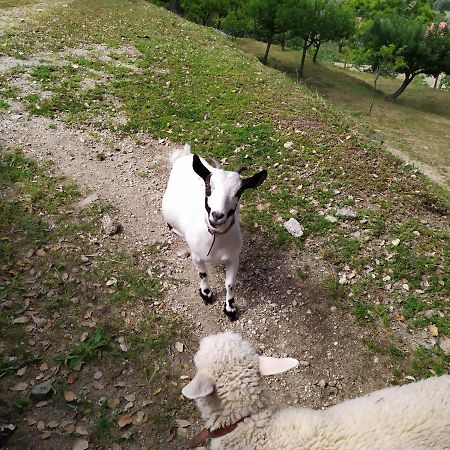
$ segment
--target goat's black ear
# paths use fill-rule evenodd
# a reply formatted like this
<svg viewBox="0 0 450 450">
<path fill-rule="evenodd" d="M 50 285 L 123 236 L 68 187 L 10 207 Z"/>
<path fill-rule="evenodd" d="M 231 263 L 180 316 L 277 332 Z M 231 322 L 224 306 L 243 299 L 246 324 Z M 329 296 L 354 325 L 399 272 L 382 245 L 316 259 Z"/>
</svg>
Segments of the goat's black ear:
<svg viewBox="0 0 450 450">
<path fill-rule="evenodd" d="M 263 170 L 259 172 L 248 178 L 242 179 L 241 184 L 241 186 L 236 196 L 240 196 L 244 190 L 251 188 L 255 188 L 261 185 L 267 177 L 268 174 L 266 170 Z"/>
<path fill-rule="evenodd" d="M 206 179 L 211 173 L 203 164 L 200 159 L 198 155 L 194 154 L 193 157 L 193 170 L 205 181 Z"/>
</svg>

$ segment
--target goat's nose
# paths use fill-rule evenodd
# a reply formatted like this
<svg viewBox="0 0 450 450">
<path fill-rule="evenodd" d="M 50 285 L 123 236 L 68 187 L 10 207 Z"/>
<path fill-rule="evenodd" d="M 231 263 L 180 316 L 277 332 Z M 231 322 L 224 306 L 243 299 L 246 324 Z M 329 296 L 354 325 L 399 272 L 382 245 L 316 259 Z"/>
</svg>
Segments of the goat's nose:
<svg viewBox="0 0 450 450">
<path fill-rule="evenodd" d="M 216 221 L 221 220 L 224 216 L 224 214 L 219 212 L 214 212 L 216 211 L 212 212 L 212 216 Z"/>
</svg>

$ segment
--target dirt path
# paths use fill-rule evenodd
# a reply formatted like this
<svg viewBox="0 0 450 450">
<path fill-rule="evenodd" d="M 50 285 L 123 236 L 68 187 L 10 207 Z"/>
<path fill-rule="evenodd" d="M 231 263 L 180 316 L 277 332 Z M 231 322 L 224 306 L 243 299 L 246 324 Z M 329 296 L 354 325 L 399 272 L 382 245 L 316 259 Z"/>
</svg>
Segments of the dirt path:
<svg viewBox="0 0 450 450">
<path fill-rule="evenodd" d="M 264 236 L 245 234 L 244 248 L 236 293 L 237 304 L 241 312 L 241 320 L 231 324 L 221 312 L 224 295 L 223 276 L 221 270 L 213 270 L 211 280 L 219 299 L 213 306 L 205 306 L 197 294 L 197 275 L 186 253 L 188 249 L 181 239 L 168 232 L 160 211 L 160 202 L 169 172 L 168 157 L 174 144 L 156 142 L 147 136 L 121 139 L 106 133 L 95 140 L 87 131 L 68 129 L 61 124 L 48 119 L 29 117 L 25 112 L 17 110 L 4 116 L 0 123 L 0 141 L 8 147 L 17 146 L 31 156 L 54 161 L 57 170 L 72 178 L 84 188 L 117 208 L 117 216 L 124 227 L 123 241 L 119 245 L 139 251 L 144 259 L 150 258 L 145 249 L 147 244 L 164 244 L 164 255 L 167 259 L 165 270 L 175 278 L 188 281 L 171 286 L 164 301 L 166 309 L 180 315 L 193 326 L 198 337 L 226 330 L 233 330 L 241 333 L 263 349 L 265 354 L 287 355 L 301 359 L 302 365 L 290 374 L 271 381 L 271 389 L 275 394 L 274 402 L 289 401 L 320 407 L 388 384 L 392 374 L 382 357 L 373 360 L 366 355 L 360 339 L 371 334 L 373 330 L 364 331 L 333 306 L 322 291 L 319 282 L 322 270 L 318 261 L 308 256 L 310 265 L 316 268 L 316 275 L 303 282 L 295 274 L 294 269 L 302 262 L 293 255 L 279 253 Z M 192 343 L 189 350 L 195 351 L 196 343 Z"/>
</svg>

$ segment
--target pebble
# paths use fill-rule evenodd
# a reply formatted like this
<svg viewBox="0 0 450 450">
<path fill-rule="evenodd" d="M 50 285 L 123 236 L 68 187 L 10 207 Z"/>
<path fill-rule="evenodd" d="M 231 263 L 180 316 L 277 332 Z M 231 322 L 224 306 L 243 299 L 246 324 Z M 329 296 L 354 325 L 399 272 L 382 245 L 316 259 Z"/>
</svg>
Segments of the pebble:
<svg viewBox="0 0 450 450">
<path fill-rule="evenodd" d="M 327 386 L 327 382 L 323 379 L 322 379 L 317 383 L 319 387 L 324 388 Z"/>
<path fill-rule="evenodd" d="M 353 219 L 357 218 L 357 214 L 352 210 L 348 208 L 341 208 L 336 211 L 336 215 L 340 217 Z"/>
<path fill-rule="evenodd" d="M 446 338 L 445 338 L 441 340 L 439 344 L 440 348 L 443 350 L 446 355 L 450 355 L 450 339 Z"/>
<path fill-rule="evenodd" d="M 299 362 L 299 366 L 304 367 L 308 367 L 310 366 L 310 362 L 306 360 L 300 360 Z"/>
<path fill-rule="evenodd" d="M 337 222 L 338 219 L 334 216 L 330 215 L 326 215 L 325 217 L 325 221 L 326 220 L 329 222 L 333 223 Z"/>
<path fill-rule="evenodd" d="M 296 220 L 297 219 L 291 218 L 289 220 L 284 223 L 284 226 L 289 233 L 295 237 L 302 237 L 304 233 L 304 227 Z"/>
<path fill-rule="evenodd" d="M 50 379 L 34 386 L 31 391 L 30 396 L 33 400 L 41 401 L 49 397 L 54 391 L 52 384 L 54 381 L 54 379 Z"/>
</svg>

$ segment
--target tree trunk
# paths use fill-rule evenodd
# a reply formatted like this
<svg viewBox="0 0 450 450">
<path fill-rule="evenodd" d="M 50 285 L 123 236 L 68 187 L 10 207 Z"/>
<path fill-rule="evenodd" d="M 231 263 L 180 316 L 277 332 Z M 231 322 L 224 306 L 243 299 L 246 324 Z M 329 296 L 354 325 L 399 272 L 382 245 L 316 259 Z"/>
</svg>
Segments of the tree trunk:
<svg viewBox="0 0 450 450">
<path fill-rule="evenodd" d="M 285 33 L 282 34 L 281 47 L 282 51 L 285 51 L 286 43 L 286 38 Z"/>
<path fill-rule="evenodd" d="M 183 12 L 180 4 L 180 0 L 170 0 L 170 11 L 177 14 L 181 16 L 183 15 Z"/>
<path fill-rule="evenodd" d="M 369 116 L 371 115 L 377 91 L 377 83 L 379 76 L 380 71 L 380 67 L 378 67 L 374 81 L 374 95 L 373 95 L 371 104 L 369 110 Z"/>
<path fill-rule="evenodd" d="M 301 61 L 300 66 L 298 70 L 298 75 L 301 77 L 303 77 L 303 72 L 306 55 L 308 47 L 309 47 L 307 39 L 305 39 L 303 48 Z"/>
<path fill-rule="evenodd" d="M 315 50 L 313 58 L 313 63 L 316 63 L 317 54 L 318 54 L 320 47 L 321 44 L 319 40 L 319 42 L 316 46 L 315 44 Z"/>
<path fill-rule="evenodd" d="M 264 65 L 267 65 L 268 56 L 271 44 L 272 44 L 273 38 L 273 34 L 270 34 L 268 40 L 266 49 L 265 54 L 262 61 Z"/>
<path fill-rule="evenodd" d="M 436 76 L 435 79 L 433 89 L 437 89 L 439 78 L 440 74 Z"/>
<path fill-rule="evenodd" d="M 394 101 L 400 96 L 418 73 L 414 73 L 416 74 L 405 74 L 405 79 L 399 89 L 395 92 L 389 95 L 388 94 L 388 98 Z"/>
</svg>

